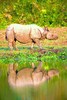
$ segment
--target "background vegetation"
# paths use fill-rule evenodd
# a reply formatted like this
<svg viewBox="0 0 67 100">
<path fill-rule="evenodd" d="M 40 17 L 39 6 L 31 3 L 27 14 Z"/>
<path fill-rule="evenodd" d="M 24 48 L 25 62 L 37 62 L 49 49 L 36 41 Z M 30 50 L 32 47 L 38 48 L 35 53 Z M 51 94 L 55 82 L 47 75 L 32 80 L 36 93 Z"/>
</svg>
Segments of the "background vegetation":
<svg viewBox="0 0 67 100">
<path fill-rule="evenodd" d="M 12 23 L 17 23 L 26 24 L 35 23 L 41 26 L 53 26 L 51 27 L 56 26 L 67 26 L 67 5 L 66 0 L 0 0 L 0 29 L 6 28 L 6 26 Z"/>
</svg>

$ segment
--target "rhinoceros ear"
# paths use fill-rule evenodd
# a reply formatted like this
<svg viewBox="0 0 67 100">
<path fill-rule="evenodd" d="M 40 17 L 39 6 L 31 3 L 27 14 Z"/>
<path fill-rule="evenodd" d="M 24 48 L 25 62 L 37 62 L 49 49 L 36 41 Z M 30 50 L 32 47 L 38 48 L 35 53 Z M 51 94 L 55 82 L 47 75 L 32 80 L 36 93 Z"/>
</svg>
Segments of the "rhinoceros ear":
<svg viewBox="0 0 67 100">
<path fill-rule="evenodd" d="M 42 28 L 45 29 L 43 30 L 48 32 L 50 30 L 46 27 Z"/>
</svg>

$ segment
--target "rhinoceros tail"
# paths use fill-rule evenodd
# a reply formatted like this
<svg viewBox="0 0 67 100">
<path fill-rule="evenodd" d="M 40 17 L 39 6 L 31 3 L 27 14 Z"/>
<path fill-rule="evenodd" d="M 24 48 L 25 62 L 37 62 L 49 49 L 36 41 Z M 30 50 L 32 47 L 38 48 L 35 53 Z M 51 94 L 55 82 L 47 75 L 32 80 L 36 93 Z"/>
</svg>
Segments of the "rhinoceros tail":
<svg viewBox="0 0 67 100">
<path fill-rule="evenodd" d="M 7 41 L 7 33 L 5 31 L 5 38 Z"/>
<path fill-rule="evenodd" d="M 14 28 L 10 26 L 6 29 L 5 35 L 5 39 L 8 40 L 8 39 L 11 35 L 15 35 L 13 34 L 14 32 Z M 8 36 L 8 34 L 9 34 L 9 35 Z"/>
</svg>

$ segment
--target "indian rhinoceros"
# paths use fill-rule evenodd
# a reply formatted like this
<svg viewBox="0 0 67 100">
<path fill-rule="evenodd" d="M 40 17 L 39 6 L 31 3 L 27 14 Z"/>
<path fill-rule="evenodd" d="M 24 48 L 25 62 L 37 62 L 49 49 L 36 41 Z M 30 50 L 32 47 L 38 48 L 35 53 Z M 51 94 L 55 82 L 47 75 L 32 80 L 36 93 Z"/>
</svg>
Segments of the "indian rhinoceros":
<svg viewBox="0 0 67 100">
<path fill-rule="evenodd" d="M 27 43 L 31 42 L 32 44 L 31 48 L 33 48 L 33 44 L 36 43 L 41 49 L 42 47 L 40 41 L 41 40 L 46 38 L 49 39 L 56 39 L 59 37 L 55 34 L 50 33 L 50 32 L 47 28 L 43 28 L 39 26 L 38 26 L 35 24 L 26 25 L 16 24 L 12 24 L 8 26 L 6 30 L 6 36 L 5 36 L 8 42 L 8 44 L 10 48 L 10 50 L 14 50 L 13 49 L 14 46 L 17 50 L 16 43 L 16 41 L 18 41 L 22 43 Z"/>
<path fill-rule="evenodd" d="M 42 64 L 41 63 L 37 66 L 39 67 L 33 67 L 32 65 L 32 68 L 24 68 L 17 72 L 16 68 L 16 64 L 13 64 L 13 63 L 9 65 L 8 79 L 9 84 L 14 87 L 19 87 L 27 85 L 37 85 L 49 79 L 49 77 L 46 72 L 47 71 L 43 71 L 41 68 Z"/>
<path fill-rule="evenodd" d="M 46 81 L 52 77 L 57 76 L 55 75 L 59 75 L 59 72 L 57 70 L 53 69 L 54 70 L 50 70 L 47 72 L 46 70 L 42 69 L 42 63 L 41 61 L 37 67 L 35 67 L 32 63 L 32 68 L 24 68 L 17 72 L 16 68 L 16 64 L 13 64 L 13 63 L 9 65 L 8 79 L 8 81 L 10 85 L 10 86 L 15 87 L 20 87 L 28 85 L 32 85 L 36 86 Z"/>
</svg>

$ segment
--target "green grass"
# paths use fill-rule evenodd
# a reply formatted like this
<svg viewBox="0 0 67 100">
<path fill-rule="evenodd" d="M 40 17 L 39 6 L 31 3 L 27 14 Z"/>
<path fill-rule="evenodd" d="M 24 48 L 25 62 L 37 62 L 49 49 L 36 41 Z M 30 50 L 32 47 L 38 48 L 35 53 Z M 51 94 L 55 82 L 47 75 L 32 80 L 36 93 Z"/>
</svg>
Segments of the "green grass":
<svg viewBox="0 0 67 100">
<path fill-rule="evenodd" d="M 16 63 L 16 62 L 19 63 L 21 65 L 27 66 L 27 67 L 32 65 L 31 64 L 33 61 L 36 65 L 37 67 L 38 62 L 41 61 L 43 62 L 43 68 L 46 68 L 48 70 L 50 68 L 56 68 L 54 67 L 58 68 L 62 67 L 67 66 L 67 47 L 57 48 L 59 50 L 61 50 L 57 53 L 56 53 L 49 51 L 54 47 L 48 47 L 50 48 L 46 47 L 45 46 L 45 50 L 48 52 L 41 54 L 43 53 L 38 52 L 37 48 L 35 47 L 33 51 L 31 52 L 30 48 L 28 47 L 23 47 L 21 48 L 19 47 L 20 50 L 19 51 L 15 51 L 15 49 L 12 53 L 12 55 L 10 52 L 8 48 L 2 47 L 4 48 L 0 48 L 0 63 L 6 63 L 4 64 L 13 63 L 11 62 Z M 56 48 L 57 47 L 54 48 L 55 50 Z M 28 66 L 27 65 L 28 63 Z"/>
</svg>

